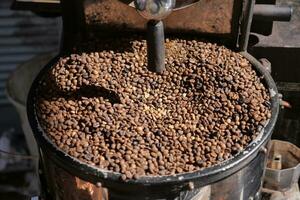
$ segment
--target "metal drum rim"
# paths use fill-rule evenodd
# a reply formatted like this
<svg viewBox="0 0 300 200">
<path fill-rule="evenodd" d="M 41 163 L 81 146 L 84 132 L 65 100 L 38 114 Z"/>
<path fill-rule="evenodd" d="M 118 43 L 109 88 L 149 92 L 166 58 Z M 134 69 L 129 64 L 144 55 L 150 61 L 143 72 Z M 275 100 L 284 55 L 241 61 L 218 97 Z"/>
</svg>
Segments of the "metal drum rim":
<svg viewBox="0 0 300 200">
<path fill-rule="evenodd" d="M 140 186 L 142 187 L 164 185 L 173 185 L 180 186 L 180 188 L 187 187 L 189 182 L 193 182 L 197 183 L 197 187 L 201 187 L 223 179 L 238 171 L 247 165 L 250 161 L 254 159 L 257 154 L 270 138 L 278 116 L 279 110 L 279 94 L 275 83 L 271 76 L 262 65 L 262 64 L 247 52 L 240 52 L 245 58 L 249 60 L 257 72 L 264 76 L 264 82 L 271 92 L 271 110 L 272 114 L 271 118 L 263 130 L 260 140 L 250 143 L 243 151 L 232 158 L 221 163 L 205 169 L 192 172 L 185 173 L 168 176 L 146 176 L 136 180 L 121 181 L 119 173 L 101 169 L 87 164 L 79 160 L 68 155 L 58 148 L 46 135 L 40 126 L 37 118 L 34 104 L 37 92 L 36 89 L 39 84 L 41 79 L 46 71 L 54 65 L 62 55 L 60 54 L 51 60 L 40 72 L 35 79 L 30 89 L 27 101 L 27 113 L 29 122 L 39 146 L 43 149 L 51 150 L 50 151 L 52 155 L 51 157 L 56 164 L 73 175 L 95 184 L 100 182 L 105 187 L 109 187 L 117 184 L 118 186 L 123 185 Z"/>
</svg>

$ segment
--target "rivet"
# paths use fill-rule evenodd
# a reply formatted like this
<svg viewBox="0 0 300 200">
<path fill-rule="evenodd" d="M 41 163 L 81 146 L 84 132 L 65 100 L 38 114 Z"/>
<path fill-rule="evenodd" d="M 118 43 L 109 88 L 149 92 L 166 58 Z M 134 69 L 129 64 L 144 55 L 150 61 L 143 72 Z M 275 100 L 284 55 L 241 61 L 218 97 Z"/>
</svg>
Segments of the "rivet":
<svg viewBox="0 0 300 200">
<path fill-rule="evenodd" d="M 261 147 L 260 152 L 265 153 L 266 155 L 267 151 L 266 147 Z"/>
<path fill-rule="evenodd" d="M 189 182 L 188 184 L 189 190 L 193 190 L 194 188 L 194 183 L 193 182 Z"/>
<path fill-rule="evenodd" d="M 102 187 L 102 184 L 99 182 L 97 182 L 96 185 L 98 187 Z"/>
</svg>

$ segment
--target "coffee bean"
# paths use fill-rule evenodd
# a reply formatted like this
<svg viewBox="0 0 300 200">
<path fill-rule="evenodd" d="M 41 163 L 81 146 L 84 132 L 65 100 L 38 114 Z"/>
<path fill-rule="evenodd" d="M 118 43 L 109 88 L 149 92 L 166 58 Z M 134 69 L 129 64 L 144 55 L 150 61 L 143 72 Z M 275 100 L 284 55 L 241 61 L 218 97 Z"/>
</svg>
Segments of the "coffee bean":
<svg viewBox="0 0 300 200">
<path fill-rule="evenodd" d="M 168 175 L 193 171 L 212 166 L 230 158 L 244 149 L 256 136 L 271 116 L 269 94 L 249 62 L 239 54 L 220 46 L 195 40 L 173 39 L 166 39 L 166 70 L 161 74 L 150 72 L 147 67 L 146 42 L 138 38 L 100 39 L 94 38 L 93 42 L 84 43 L 77 47 L 78 51 L 87 53 L 74 53 L 69 56 L 61 58 L 45 75 L 38 89 L 39 95 L 36 103 L 36 107 L 40 123 L 47 135 L 57 146 L 70 155 L 95 166 L 122 174 L 120 178 L 124 180 L 146 176 Z"/>
</svg>

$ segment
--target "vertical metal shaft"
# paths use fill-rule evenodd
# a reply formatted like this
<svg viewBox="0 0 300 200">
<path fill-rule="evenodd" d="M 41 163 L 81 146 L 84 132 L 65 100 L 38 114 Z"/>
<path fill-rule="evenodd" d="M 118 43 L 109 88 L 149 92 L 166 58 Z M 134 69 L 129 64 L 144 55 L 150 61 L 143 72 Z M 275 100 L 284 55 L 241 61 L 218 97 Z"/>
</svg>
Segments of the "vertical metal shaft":
<svg viewBox="0 0 300 200">
<path fill-rule="evenodd" d="M 155 72 L 162 73 L 165 68 L 165 58 L 164 29 L 163 22 L 161 21 L 150 20 L 147 24 L 147 38 L 148 66 L 149 70 Z"/>
</svg>

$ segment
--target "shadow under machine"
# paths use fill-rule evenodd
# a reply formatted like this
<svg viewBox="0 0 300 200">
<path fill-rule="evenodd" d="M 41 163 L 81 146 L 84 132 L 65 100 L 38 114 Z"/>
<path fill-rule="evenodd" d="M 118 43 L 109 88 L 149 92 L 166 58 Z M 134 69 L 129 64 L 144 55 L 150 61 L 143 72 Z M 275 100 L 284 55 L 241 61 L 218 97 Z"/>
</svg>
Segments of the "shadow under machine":
<svg viewBox="0 0 300 200">
<path fill-rule="evenodd" d="M 219 43 L 239 52 L 250 61 L 258 73 L 264 76 L 264 81 L 271 94 L 271 107 L 272 115 L 268 124 L 257 139 L 246 148 L 243 153 L 221 164 L 197 172 L 161 177 L 145 177 L 137 180 L 121 181 L 115 173 L 104 172 L 72 159 L 56 149 L 47 139 L 37 137 L 41 147 L 41 163 L 42 172 L 41 176 L 42 192 L 47 199 L 72 199 L 76 196 L 88 199 L 191 199 L 199 200 L 240 199 L 260 199 L 262 183 L 266 164 L 268 144 L 277 119 L 279 109 L 280 97 L 275 84 L 266 65 L 256 59 L 247 52 L 250 32 L 267 33 L 271 31 L 273 21 L 289 21 L 292 10 L 288 7 L 281 7 L 270 4 L 256 4 L 254 0 L 241 1 L 237 0 L 149 0 L 121 1 L 113 0 L 61 0 L 60 4 L 54 1 L 51 3 L 35 2 L 31 5 L 39 4 L 39 13 L 45 14 L 45 10 L 60 12 L 63 20 L 63 31 L 61 45 L 61 53 L 68 53 L 73 51 L 78 45 L 94 38 L 101 41 L 101 37 L 114 37 L 116 40 L 127 35 L 139 34 L 144 36 L 147 40 L 148 58 L 148 65 L 155 66 L 151 70 L 158 72 L 164 70 L 164 58 L 165 54 L 164 37 L 169 35 L 179 37 L 195 37 Z M 89 191 L 89 194 L 82 194 L 82 189 Z M 33 128 L 33 132 L 39 132 L 38 128 Z M 33 127 L 35 122 L 30 122 Z M 34 121 L 33 116 L 30 120 Z"/>
</svg>

